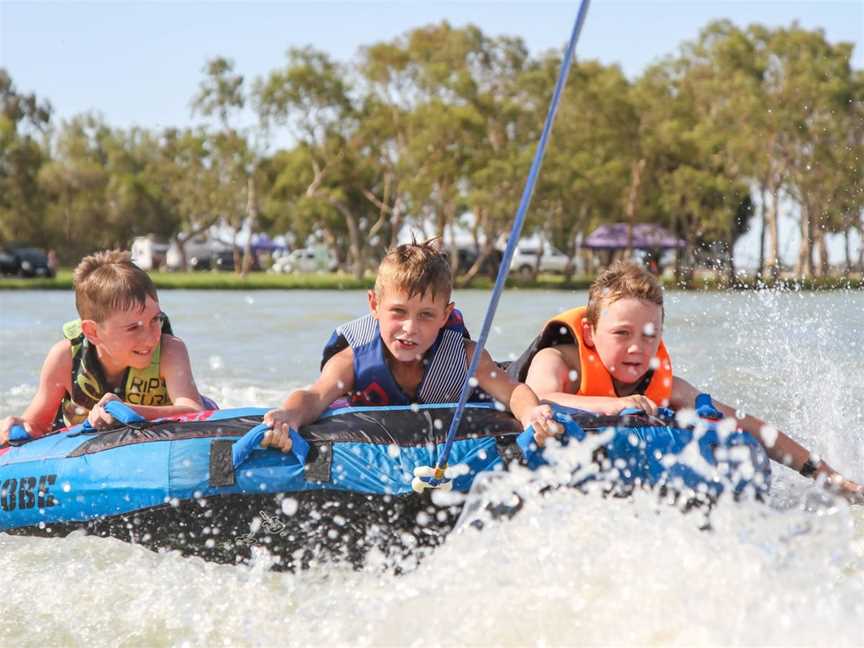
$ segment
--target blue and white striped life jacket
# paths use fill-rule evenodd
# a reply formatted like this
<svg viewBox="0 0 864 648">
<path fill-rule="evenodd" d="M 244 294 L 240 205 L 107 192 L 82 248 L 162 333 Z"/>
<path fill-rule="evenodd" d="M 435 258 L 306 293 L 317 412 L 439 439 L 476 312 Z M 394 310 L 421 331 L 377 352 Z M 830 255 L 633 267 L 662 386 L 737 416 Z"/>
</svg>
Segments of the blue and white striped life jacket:
<svg viewBox="0 0 864 648">
<path fill-rule="evenodd" d="M 370 314 L 341 325 L 334 331 L 323 352 L 322 367 L 336 353 L 349 346 L 353 349 L 354 387 L 348 398 L 352 405 L 408 405 L 414 402 L 423 403 L 444 403 L 457 401 L 467 376 L 468 360 L 464 342 L 470 338 L 465 327 L 461 313 L 455 309 L 424 358 L 424 374 L 418 387 L 416 400 L 409 396 L 400 388 L 389 367 L 385 355 L 385 348 L 380 332 L 378 321 Z"/>
</svg>

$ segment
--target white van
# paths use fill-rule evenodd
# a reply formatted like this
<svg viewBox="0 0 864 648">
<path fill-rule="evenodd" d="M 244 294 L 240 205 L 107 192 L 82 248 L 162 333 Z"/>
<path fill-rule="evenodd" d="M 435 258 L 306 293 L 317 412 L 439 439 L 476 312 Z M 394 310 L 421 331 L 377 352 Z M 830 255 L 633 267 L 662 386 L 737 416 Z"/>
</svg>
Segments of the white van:
<svg viewBox="0 0 864 648">
<path fill-rule="evenodd" d="M 300 273 L 331 272 L 337 269 L 338 264 L 329 251 L 323 248 L 300 248 L 293 251 L 275 260 L 271 268 L 271 272 L 280 273 Z"/>
<path fill-rule="evenodd" d="M 513 255 L 510 268 L 511 272 L 515 271 L 524 278 L 532 278 L 537 266 L 537 258 L 541 248 L 539 244 L 535 243 L 520 243 Z M 568 257 L 546 241 L 541 244 L 543 253 L 539 263 L 539 272 L 563 274 L 569 261 Z"/>
</svg>

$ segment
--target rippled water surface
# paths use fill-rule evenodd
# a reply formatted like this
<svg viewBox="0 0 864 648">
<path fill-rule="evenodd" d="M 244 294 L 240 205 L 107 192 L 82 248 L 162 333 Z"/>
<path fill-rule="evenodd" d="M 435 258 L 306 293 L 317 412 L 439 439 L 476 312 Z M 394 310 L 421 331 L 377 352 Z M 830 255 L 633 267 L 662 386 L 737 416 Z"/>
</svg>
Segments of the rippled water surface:
<svg viewBox="0 0 864 648">
<path fill-rule="evenodd" d="M 723 503 L 711 515 L 711 531 L 702 530 L 701 515 L 684 515 L 643 493 L 628 501 L 562 491 L 528 501 L 523 511 L 508 522 L 451 535 L 445 545 L 405 576 L 382 572 L 373 558 L 365 572 L 326 564 L 297 574 L 269 572 L 266 553 L 249 566 L 216 565 L 170 553 L 158 554 L 119 541 L 74 535 L 63 540 L 0 536 L 0 576 L 6 600 L 0 619 L 0 645 L 92 644 L 99 645 L 413 645 L 708 644 L 863 645 L 864 626 L 864 511 L 821 497 L 804 478 L 776 465 L 771 505 Z M 864 294 L 857 292 L 805 293 L 671 293 L 667 294 L 664 337 L 677 373 L 718 398 L 766 419 L 823 456 L 853 479 L 864 482 Z M 164 291 L 160 301 L 190 351 L 199 388 L 225 406 L 277 405 L 288 391 L 311 381 L 317 371 L 321 346 L 337 324 L 366 312 L 365 294 L 358 292 L 230 292 Z M 0 417 L 21 412 L 34 394 L 42 359 L 66 320 L 75 318 L 73 295 L 65 292 L 0 292 Z M 498 360 L 518 355 L 545 319 L 563 309 L 584 303 L 585 293 L 510 291 L 503 297 L 488 346 Z M 471 330 L 478 334 L 489 293 L 466 291 L 455 296 Z"/>
</svg>

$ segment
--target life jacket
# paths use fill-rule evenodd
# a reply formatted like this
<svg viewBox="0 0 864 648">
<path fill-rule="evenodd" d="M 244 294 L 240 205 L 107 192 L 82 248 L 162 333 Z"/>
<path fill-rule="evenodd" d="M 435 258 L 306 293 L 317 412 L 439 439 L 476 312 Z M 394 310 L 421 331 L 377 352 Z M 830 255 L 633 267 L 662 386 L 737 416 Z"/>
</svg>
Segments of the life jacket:
<svg viewBox="0 0 864 648">
<path fill-rule="evenodd" d="M 385 346 L 381 337 L 378 321 L 370 314 L 338 326 L 324 348 L 321 367 L 335 354 L 349 346 L 353 350 L 354 387 L 347 400 L 354 406 L 408 405 L 412 403 L 444 403 L 457 401 L 467 377 L 468 359 L 464 341 L 470 337 L 465 327 L 461 313 L 455 309 L 424 358 L 424 374 L 418 387 L 416 398 L 412 398 L 403 391 L 392 374 L 385 355 Z M 482 398 L 479 394 L 475 394 L 474 400 Z"/>
<path fill-rule="evenodd" d="M 145 369 L 127 368 L 117 389 L 109 390 L 96 349 L 87 339 L 82 330 L 80 320 L 74 320 L 66 323 L 63 327 L 64 337 L 69 340 L 72 354 L 71 393 L 66 393 L 58 411 L 54 427 L 70 426 L 83 422 L 94 405 L 107 393 L 111 391 L 124 401 L 134 405 L 172 405 L 165 382 L 160 373 L 161 340 L 153 351 L 150 365 Z M 163 322 L 162 335 L 172 333 L 167 317 Z"/>
<path fill-rule="evenodd" d="M 578 307 L 563 312 L 548 321 L 539 335 L 517 361 L 512 364 L 508 371 L 515 379 L 524 382 L 531 362 L 538 351 L 546 348 L 563 344 L 578 344 L 580 360 L 580 384 L 576 395 L 617 397 L 612 378 L 595 351 L 584 343 L 582 332 L 582 323 L 587 311 L 587 307 Z M 656 356 L 659 361 L 659 367 L 648 371 L 642 379 L 635 393 L 644 394 L 658 405 L 667 406 L 672 393 L 673 376 L 670 357 L 664 344 L 661 339 Z"/>
</svg>

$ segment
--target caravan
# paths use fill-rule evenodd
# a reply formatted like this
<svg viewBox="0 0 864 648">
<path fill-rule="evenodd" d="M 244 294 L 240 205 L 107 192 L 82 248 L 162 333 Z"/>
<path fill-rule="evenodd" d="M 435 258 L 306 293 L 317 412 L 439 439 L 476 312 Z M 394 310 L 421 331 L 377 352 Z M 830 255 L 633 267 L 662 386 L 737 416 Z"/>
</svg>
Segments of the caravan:
<svg viewBox="0 0 864 648">
<path fill-rule="evenodd" d="M 131 247 L 131 255 L 133 263 L 143 270 L 148 271 L 157 270 L 161 267 L 166 264 L 166 256 L 169 248 L 168 244 L 157 240 L 153 235 L 135 237 Z"/>
</svg>

